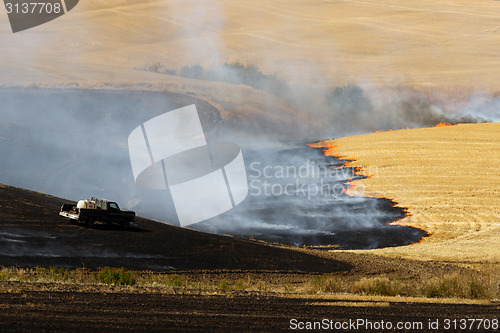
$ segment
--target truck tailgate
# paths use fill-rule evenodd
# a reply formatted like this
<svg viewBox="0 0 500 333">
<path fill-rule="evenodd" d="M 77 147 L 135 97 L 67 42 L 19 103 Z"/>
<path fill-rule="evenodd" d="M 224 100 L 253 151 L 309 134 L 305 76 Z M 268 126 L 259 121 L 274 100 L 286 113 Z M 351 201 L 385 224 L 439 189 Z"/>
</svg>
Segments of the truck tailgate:
<svg viewBox="0 0 500 333">
<path fill-rule="evenodd" d="M 60 214 L 59 215 L 63 216 L 64 217 L 72 219 L 77 220 L 79 219 L 79 215 L 74 213 L 64 212 L 66 211 L 62 211 L 58 213 Z"/>
</svg>

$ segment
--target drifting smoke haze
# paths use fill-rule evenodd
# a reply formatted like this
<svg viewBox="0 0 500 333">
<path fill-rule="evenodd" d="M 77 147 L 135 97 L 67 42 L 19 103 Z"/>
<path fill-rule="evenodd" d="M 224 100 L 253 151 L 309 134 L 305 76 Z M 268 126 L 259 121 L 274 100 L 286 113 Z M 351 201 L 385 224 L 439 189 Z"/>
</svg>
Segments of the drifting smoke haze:
<svg viewBox="0 0 500 333">
<path fill-rule="evenodd" d="M 16 83 L 16 71 L 23 72 L 33 82 L 44 76 L 42 68 L 57 74 L 59 85 L 79 81 L 103 66 L 113 74 L 97 74 L 93 81 L 102 82 L 126 79 L 140 83 L 147 73 L 136 69 L 148 63 L 159 62 L 169 65 L 172 57 L 176 74 L 157 75 L 155 79 L 180 80 L 176 90 L 185 85 L 184 95 L 167 92 L 69 89 L 5 88 L 0 91 L 0 182 L 75 200 L 93 197 L 109 198 L 145 217 L 176 224 L 176 217 L 171 197 L 167 191 L 149 191 L 138 188 L 134 182 L 128 154 L 127 139 L 132 130 L 146 121 L 167 111 L 196 103 L 208 139 L 234 142 L 242 147 L 248 175 L 250 193 L 245 202 L 226 214 L 195 227 L 203 230 L 288 243 L 294 245 L 319 245 L 348 242 L 342 245 L 348 248 L 368 248 L 407 244 L 421 239 L 423 232 L 407 227 L 386 225 L 405 214 L 388 200 L 347 196 L 341 191 L 346 182 L 357 177 L 348 168 L 344 174 L 331 171 L 341 165 L 341 161 L 322 156 L 322 152 L 304 146 L 316 140 L 404 127 L 428 127 L 441 122 L 453 123 L 499 121 L 500 98 L 483 94 L 462 98 L 459 106 L 453 99 L 437 98 L 409 87 L 380 88 L 366 79 L 352 80 L 353 84 L 345 84 L 323 68 L 323 64 L 310 60 L 280 61 L 260 57 L 255 68 L 266 79 L 250 87 L 245 80 L 245 70 L 253 63 L 228 50 L 224 35 L 229 28 L 222 5 L 216 2 L 197 0 L 193 1 L 170 1 L 162 14 L 150 9 L 148 18 L 128 38 L 111 38 L 122 28 L 96 17 L 94 22 L 78 22 L 79 29 L 69 38 L 66 31 L 25 35 L 25 38 L 8 37 L 16 46 L 1 53 L 0 59 L 14 68 L 5 73 Z M 298 169 L 307 165 L 311 170 L 323 166 L 320 173 L 303 176 L 295 174 L 265 176 L 265 167 Z M 54 65 L 50 48 L 65 40 L 73 40 L 73 48 Z M 216 76 L 180 78 L 182 67 L 197 65 Z M 159 40 L 172 46 L 171 56 L 159 52 L 147 53 L 148 43 Z M 287 194 L 265 193 L 265 180 L 281 189 L 291 184 L 296 188 Z M 301 37 L 300 29 L 292 19 L 276 23 L 276 31 L 286 28 Z M 87 1 L 76 8 L 82 11 L 88 11 L 107 6 L 100 1 Z M 140 40 L 142 47 L 133 49 L 138 54 L 127 54 L 127 44 Z M 4 234 L 1 242 L 23 243 L 22 236 L 14 237 Z M 87 33 L 96 39 L 96 45 L 79 45 Z M 254 39 L 252 46 L 256 53 L 265 51 L 267 43 L 260 44 Z M 106 59 L 93 56 L 93 47 L 105 49 Z M 243 69 L 233 70 L 223 65 L 243 61 Z M 270 89 L 269 76 L 281 83 L 278 89 Z M 332 45 L 325 53 L 335 57 L 336 51 Z M 79 21 L 75 8 L 72 18 Z M 306 191 L 299 191 L 304 183 Z M 333 192 L 322 193 L 326 188 Z"/>
</svg>

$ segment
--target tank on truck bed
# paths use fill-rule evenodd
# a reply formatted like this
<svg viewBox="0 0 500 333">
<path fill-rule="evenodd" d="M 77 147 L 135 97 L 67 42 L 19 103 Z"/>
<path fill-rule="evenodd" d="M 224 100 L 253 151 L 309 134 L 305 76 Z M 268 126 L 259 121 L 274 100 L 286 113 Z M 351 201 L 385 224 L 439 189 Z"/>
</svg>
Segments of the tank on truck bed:
<svg viewBox="0 0 500 333">
<path fill-rule="evenodd" d="M 74 221 L 82 222 L 87 226 L 93 226 L 96 221 L 108 223 L 117 223 L 121 225 L 125 228 L 128 228 L 135 219 L 135 212 L 131 211 L 125 211 L 121 210 L 116 202 L 105 199 L 93 198 L 89 200 L 80 200 L 77 205 L 71 204 L 63 204 L 59 213 L 59 215 Z"/>
</svg>

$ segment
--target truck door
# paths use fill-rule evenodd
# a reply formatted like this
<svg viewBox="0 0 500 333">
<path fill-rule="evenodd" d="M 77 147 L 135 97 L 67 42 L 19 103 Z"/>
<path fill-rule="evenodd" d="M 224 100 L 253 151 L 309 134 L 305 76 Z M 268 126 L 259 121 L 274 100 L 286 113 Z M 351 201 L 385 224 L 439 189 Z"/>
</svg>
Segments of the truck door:
<svg viewBox="0 0 500 333">
<path fill-rule="evenodd" d="M 110 221 L 111 222 L 119 222 L 121 221 L 121 217 L 120 210 L 118 206 L 115 202 L 110 202 L 108 205 L 107 212 L 108 218 Z"/>
</svg>

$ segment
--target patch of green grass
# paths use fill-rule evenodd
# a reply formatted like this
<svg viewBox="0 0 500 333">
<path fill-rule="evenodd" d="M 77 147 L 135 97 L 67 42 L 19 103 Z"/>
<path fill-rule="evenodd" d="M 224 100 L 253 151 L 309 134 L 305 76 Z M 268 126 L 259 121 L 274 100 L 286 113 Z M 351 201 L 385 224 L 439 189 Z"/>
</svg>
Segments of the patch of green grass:
<svg viewBox="0 0 500 333">
<path fill-rule="evenodd" d="M 486 279 L 476 274 L 465 274 L 461 275 L 456 273 L 451 275 L 447 275 L 441 278 L 432 279 L 422 286 L 422 294 L 427 297 L 434 298 L 450 298 L 454 297 L 459 298 L 482 299 L 487 298 L 495 292 L 490 291 L 490 285 Z"/>
<path fill-rule="evenodd" d="M 488 288 L 487 284 L 478 277 L 476 276 L 471 276 L 466 283 L 466 288 L 468 296 L 468 298 L 477 299 L 483 299 L 488 297 Z"/>
<path fill-rule="evenodd" d="M 98 280 L 103 283 L 107 284 L 122 285 L 133 285 L 136 283 L 136 279 L 132 271 L 128 271 L 124 268 L 116 269 L 106 267 L 100 269 L 98 276 Z"/>
<path fill-rule="evenodd" d="M 359 281 L 353 284 L 351 288 L 351 292 L 356 294 L 369 295 L 395 296 L 404 294 L 403 291 L 402 285 L 399 281 L 395 280 L 390 280 L 387 278 L 374 278 L 368 279 L 364 278 Z"/>
<path fill-rule="evenodd" d="M 172 274 L 166 274 L 150 272 L 143 272 L 137 276 L 137 285 L 150 285 L 158 287 L 166 287 L 174 289 L 184 288 L 188 288 L 189 282 L 188 278 L 184 275 Z"/>
<path fill-rule="evenodd" d="M 65 268 L 55 267 L 43 268 L 45 267 L 38 267 L 36 268 L 35 269 L 35 274 L 36 278 L 40 279 L 44 279 L 50 281 L 66 281 L 70 279 L 72 274 L 70 273 L 73 273 L 69 270 Z"/>
<path fill-rule="evenodd" d="M 7 281 L 8 279 L 8 278 L 7 274 L 3 273 L 0 273 L 0 281 Z"/>
<path fill-rule="evenodd" d="M 220 281 L 219 285 L 219 289 L 222 291 L 227 291 L 231 289 L 231 288 L 227 280 L 225 279 L 224 279 Z"/>
<path fill-rule="evenodd" d="M 237 279 L 239 280 L 236 280 L 233 286 L 233 289 L 236 290 L 241 291 L 245 290 L 249 288 L 248 284 L 247 284 L 241 279 Z"/>
<path fill-rule="evenodd" d="M 175 288 L 178 288 L 186 286 L 186 281 L 180 276 L 176 274 L 174 275 L 169 277 L 168 282 L 169 285 Z"/>
<path fill-rule="evenodd" d="M 27 276 L 26 279 L 30 281 L 58 282 L 79 283 L 95 283 L 96 281 L 95 273 L 93 273 L 86 268 L 82 268 L 72 269 L 57 267 L 38 267 L 26 271 L 23 275 Z"/>
<path fill-rule="evenodd" d="M 310 292 L 315 293 L 321 292 L 328 293 L 336 293 L 343 292 L 345 288 L 344 287 L 344 282 L 342 278 L 338 276 L 333 276 L 330 274 L 324 274 L 317 276 L 313 276 L 310 282 L 310 287 L 306 289 Z"/>
</svg>

